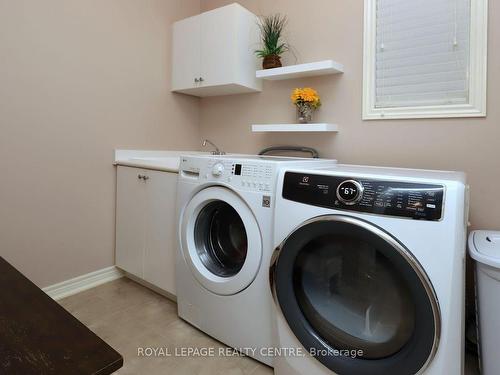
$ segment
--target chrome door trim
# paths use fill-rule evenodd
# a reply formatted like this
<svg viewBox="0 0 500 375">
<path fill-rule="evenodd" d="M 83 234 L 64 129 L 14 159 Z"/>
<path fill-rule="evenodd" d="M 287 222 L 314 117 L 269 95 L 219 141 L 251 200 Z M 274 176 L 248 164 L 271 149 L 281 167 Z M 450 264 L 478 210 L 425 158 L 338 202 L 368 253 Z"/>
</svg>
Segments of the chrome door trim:
<svg viewBox="0 0 500 375">
<path fill-rule="evenodd" d="M 390 244 L 410 265 L 417 275 L 424 287 L 431 304 L 435 324 L 434 339 L 432 349 L 426 362 L 416 375 L 423 373 L 431 363 L 435 356 L 439 346 L 441 331 L 441 312 L 437 295 L 427 274 L 420 263 L 411 253 L 406 247 L 391 235 L 375 225 L 361 219 L 344 215 L 322 215 L 310 219 L 304 222 L 292 230 L 290 234 L 277 246 L 272 255 L 270 269 L 270 286 L 274 302 L 277 308 L 279 313 L 283 315 L 277 296 L 276 287 L 276 270 L 283 247 L 291 235 L 304 226 L 318 222 L 326 221 L 335 222 L 341 222 L 359 226 L 367 230 L 380 237 Z M 322 339 L 315 335 L 319 342 L 327 348 L 332 348 Z"/>
</svg>

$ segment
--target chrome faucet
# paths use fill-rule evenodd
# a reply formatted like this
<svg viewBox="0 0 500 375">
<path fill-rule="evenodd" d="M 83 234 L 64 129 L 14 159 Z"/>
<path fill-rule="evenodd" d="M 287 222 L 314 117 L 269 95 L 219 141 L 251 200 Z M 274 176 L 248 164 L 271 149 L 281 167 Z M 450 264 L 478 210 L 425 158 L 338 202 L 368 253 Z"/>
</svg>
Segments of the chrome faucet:
<svg viewBox="0 0 500 375">
<path fill-rule="evenodd" d="M 212 155 L 225 155 L 225 152 L 220 150 L 214 143 L 207 139 L 204 139 L 202 143 L 202 147 L 206 147 L 207 145 L 207 143 L 214 147 L 215 149 L 216 150 L 212 151 Z"/>
</svg>

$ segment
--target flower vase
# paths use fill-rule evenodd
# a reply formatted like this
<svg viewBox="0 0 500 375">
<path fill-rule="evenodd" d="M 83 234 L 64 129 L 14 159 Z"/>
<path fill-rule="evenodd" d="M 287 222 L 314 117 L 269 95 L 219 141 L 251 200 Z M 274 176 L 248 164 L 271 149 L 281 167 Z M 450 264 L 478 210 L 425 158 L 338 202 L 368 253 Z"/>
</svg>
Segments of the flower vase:
<svg viewBox="0 0 500 375">
<path fill-rule="evenodd" d="M 299 123 L 302 124 L 306 124 L 311 122 L 312 120 L 313 109 L 310 105 L 306 104 L 300 104 L 298 105 L 297 106 L 297 118 Z"/>
</svg>

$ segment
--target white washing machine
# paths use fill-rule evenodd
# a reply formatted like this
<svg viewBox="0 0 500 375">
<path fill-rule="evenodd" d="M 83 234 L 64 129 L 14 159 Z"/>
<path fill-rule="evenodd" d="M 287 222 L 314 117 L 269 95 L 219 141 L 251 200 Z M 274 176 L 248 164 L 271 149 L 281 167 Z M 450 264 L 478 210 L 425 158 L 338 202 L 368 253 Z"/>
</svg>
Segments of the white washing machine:
<svg viewBox="0 0 500 375">
<path fill-rule="evenodd" d="M 275 333 L 278 356 L 275 360 L 275 375 L 307 374 L 312 375 L 381 375 L 394 374 L 461 375 L 463 371 L 464 321 L 464 267 L 467 212 L 467 192 L 464 173 L 444 172 L 339 165 L 330 170 L 287 169 L 280 173 L 275 211 L 275 251 L 270 272 L 276 308 Z"/>
<path fill-rule="evenodd" d="M 331 165 L 336 162 L 329 160 L 249 156 L 185 156 L 181 157 L 178 191 L 179 239 L 176 274 L 178 311 L 180 317 L 227 345 L 241 350 L 268 365 L 272 365 L 272 358 L 263 350 L 272 345 L 272 299 L 269 286 L 269 269 L 272 252 L 272 231 L 276 181 L 280 168 L 287 166 L 306 166 L 310 168 Z"/>
</svg>

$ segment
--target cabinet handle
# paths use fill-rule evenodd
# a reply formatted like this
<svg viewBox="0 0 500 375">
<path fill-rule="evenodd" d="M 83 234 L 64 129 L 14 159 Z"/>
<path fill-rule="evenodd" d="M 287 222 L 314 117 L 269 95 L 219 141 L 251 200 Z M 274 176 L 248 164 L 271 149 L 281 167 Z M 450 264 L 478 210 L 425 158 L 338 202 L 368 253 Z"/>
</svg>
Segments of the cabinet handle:
<svg viewBox="0 0 500 375">
<path fill-rule="evenodd" d="M 145 175 L 143 177 L 144 182 L 145 181 L 149 180 L 150 177 Z"/>
<path fill-rule="evenodd" d="M 138 179 L 141 179 L 145 181 L 149 179 L 149 176 L 139 174 L 138 177 Z"/>
<path fill-rule="evenodd" d="M 199 80 L 199 82 L 203 82 L 204 81 L 203 77 L 200 77 Z"/>
<path fill-rule="evenodd" d="M 143 177 L 140 173 L 138 176 L 138 179 L 142 179 L 144 176 Z"/>
<path fill-rule="evenodd" d="M 194 79 L 195 83 L 201 82 L 200 81 L 200 79 L 196 78 Z"/>
</svg>

